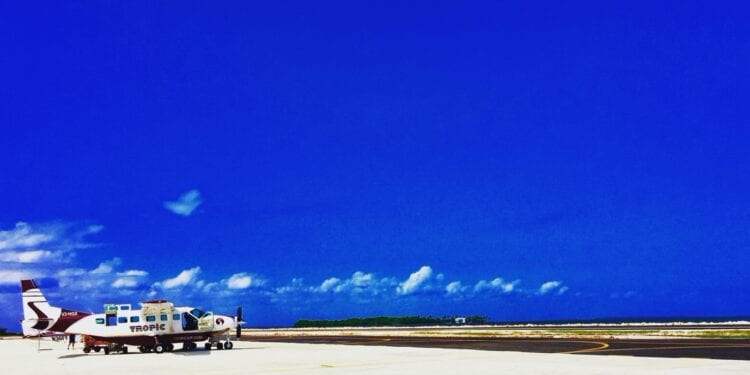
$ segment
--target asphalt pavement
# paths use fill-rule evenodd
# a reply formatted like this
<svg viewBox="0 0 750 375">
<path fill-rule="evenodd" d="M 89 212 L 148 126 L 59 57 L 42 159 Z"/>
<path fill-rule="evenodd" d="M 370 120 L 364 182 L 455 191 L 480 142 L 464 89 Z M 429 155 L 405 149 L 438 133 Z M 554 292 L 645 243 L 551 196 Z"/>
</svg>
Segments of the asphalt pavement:
<svg viewBox="0 0 750 375">
<path fill-rule="evenodd" d="M 610 355 L 656 357 L 750 360 L 750 340 L 744 339 L 681 339 L 665 338 L 643 339 L 599 339 L 525 338 L 459 337 L 391 336 L 333 336 L 319 335 L 277 336 L 253 336 L 249 335 L 242 338 L 248 341 L 356 345 L 444 348 L 543 353 L 564 353 L 586 355 Z"/>
</svg>

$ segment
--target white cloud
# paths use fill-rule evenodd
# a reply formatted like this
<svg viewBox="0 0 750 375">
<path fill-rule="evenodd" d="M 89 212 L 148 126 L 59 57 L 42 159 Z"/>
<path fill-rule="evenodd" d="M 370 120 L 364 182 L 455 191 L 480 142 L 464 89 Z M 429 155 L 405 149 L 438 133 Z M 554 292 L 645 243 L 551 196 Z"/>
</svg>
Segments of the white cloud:
<svg viewBox="0 0 750 375">
<path fill-rule="evenodd" d="M 353 275 L 350 280 L 352 281 L 351 282 L 354 286 L 363 287 L 369 285 L 373 281 L 374 277 L 375 276 L 371 273 L 364 273 L 360 271 L 356 271 Z"/>
<path fill-rule="evenodd" d="M 45 261 L 50 261 L 58 259 L 60 255 L 48 250 L 27 250 L 25 251 L 7 251 L 0 253 L 0 262 L 34 263 L 37 263 Z"/>
<path fill-rule="evenodd" d="M 327 292 L 335 287 L 342 282 L 341 281 L 341 280 L 335 277 L 330 277 L 332 278 L 327 279 L 321 283 L 320 287 L 317 289 L 322 292 Z"/>
<path fill-rule="evenodd" d="M 215 282 L 208 282 L 210 283 L 205 283 L 205 285 L 202 285 L 202 291 L 205 293 L 211 293 L 217 290 L 219 285 L 219 283 Z"/>
<path fill-rule="evenodd" d="M 138 280 L 132 277 L 119 277 L 111 284 L 115 288 L 131 288 L 135 287 L 139 285 Z"/>
<path fill-rule="evenodd" d="M 56 275 L 59 278 L 64 278 L 69 277 L 80 276 L 86 274 L 87 270 L 80 268 L 66 268 L 68 269 L 63 269 L 57 272 Z"/>
<path fill-rule="evenodd" d="M 89 272 L 95 274 L 107 274 L 112 272 L 115 268 L 121 264 L 121 259 L 116 257 L 112 259 L 101 263 L 100 263 L 98 267 Z"/>
<path fill-rule="evenodd" d="M 66 263 L 72 260 L 76 253 L 72 250 L 95 246 L 84 241 L 84 236 L 100 231 L 104 227 L 96 225 L 91 225 L 81 231 L 80 226 L 74 224 L 61 222 L 54 222 L 38 224 L 30 224 L 23 222 L 17 222 L 13 228 L 8 230 L 0 230 L 0 268 L 15 268 L 12 263 L 35 264 L 40 268 L 48 268 L 57 262 L 54 268 L 58 268 L 60 263 Z"/>
<path fill-rule="evenodd" d="M 203 201 L 199 191 L 195 189 L 183 193 L 177 200 L 173 201 L 164 201 L 164 207 L 176 214 L 184 216 L 190 216 L 193 212 Z"/>
<path fill-rule="evenodd" d="M 0 284 L 6 285 L 11 284 L 16 284 L 20 285 L 20 280 L 33 278 L 39 276 L 39 274 L 37 271 L 29 270 L 0 270 Z"/>
<path fill-rule="evenodd" d="M 432 275 L 432 271 L 431 267 L 427 266 L 422 266 L 420 269 L 410 275 L 408 279 L 398 285 L 397 293 L 401 295 L 405 295 L 413 293 L 417 291 L 421 285 L 423 285 Z"/>
<path fill-rule="evenodd" d="M 446 286 L 445 289 L 447 295 L 455 295 L 462 292 L 465 288 L 460 281 L 453 281 Z"/>
<path fill-rule="evenodd" d="M 278 294 L 285 294 L 296 293 L 305 291 L 309 291 L 310 289 L 304 286 L 304 280 L 301 278 L 293 278 L 290 283 L 281 287 L 277 287 L 274 291 Z"/>
<path fill-rule="evenodd" d="M 265 281 L 258 279 L 252 275 L 245 273 L 238 273 L 233 275 L 227 280 L 226 284 L 229 289 L 245 289 L 251 286 L 255 286 L 262 285 Z"/>
<path fill-rule="evenodd" d="M 95 224 L 93 225 L 89 225 L 84 232 L 84 234 L 95 234 L 101 232 L 104 228 L 104 226 L 102 225 Z"/>
<path fill-rule="evenodd" d="M 118 271 L 117 276 L 124 276 L 139 277 L 143 277 L 148 275 L 149 273 L 146 271 L 132 269 L 134 270 L 128 270 L 123 272 L 119 272 Z"/>
<path fill-rule="evenodd" d="M 35 230 L 28 224 L 24 222 L 17 222 L 14 229 L 4 231 L 0 231 L 0 250 L 9 250 L 20 249 L 39 246 L 39 245 L 50 242 L 56 239 L 56 235 L 55 231 L 51 231 Z"/>
<path fill-rule="evenodd" d="M 548 281 L 542 284 L 539 289 L 538 293 L 543 295 L 548 293 L 556 289 L 562 285 L 561 281 L 556 281 L 552 280 L 554 281 Z"/>
<path fill-rule="evenodd" d="M 164 289 L 171 289 L 184 286 L 189 284 L 193 282 L 201 271 L 200 267 L 194 267 L 190 269 L 184 270 L 174 278 L 170 278 L 160 282 L 153 284 Z"/>
<path fill-rule="evenodd" d="M 490 281 L 481 280 L 475 285 L 474 290 L 476 292 L 480 292 L 484 290 L 496 290 L 501 291 L 504 293 L 511 293 L 520 282 L 520 280 L 515 280 L 508 282 L 504 281 L 502 278 L 498 277 Z"/>
</svg>

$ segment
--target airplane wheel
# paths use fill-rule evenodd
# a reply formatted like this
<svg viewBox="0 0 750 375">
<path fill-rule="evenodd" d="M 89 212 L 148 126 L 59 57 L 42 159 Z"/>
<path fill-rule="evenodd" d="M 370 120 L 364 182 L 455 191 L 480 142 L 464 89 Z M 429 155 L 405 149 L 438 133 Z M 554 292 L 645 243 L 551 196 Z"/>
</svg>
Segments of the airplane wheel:
<svg viewBox="0 0 750 375">
<path fill-rule="evenodd" d="M 217 342 L 217 349 L 219 350 L 223 350 L 224 348 L 224 347 L 223 343 L 219 342 L 218 344 Z"/>
<path fill-rule="evenodd" d="M 104 354 L 107 355 L 111 354 L 110 353 L 110 349 L 107 347 L 106 347 L 102 350 L 104 350 Z"/>
<path fill-rule="evenodd" d="M 170 343 L 166 345 L 166 351 L 171 352 L 174 350 L 174 345 Z"/>
<path fill-rule="evenodd" d="M 166 346 L 163 344 L 159 343 L 159 344 L 154 345 L 153 349 L 155 353 L 160 354 L 164 353 L 166 349 Z"/>
<path fill-rule="evenodd" d="M 233 347 L 233 343 L 231 341 L 227 341 L 224 345 L 225 349 L 227 350 L 231 350 Z"/>
<path fill-rule="evenodd" d="M 205 343 L 204 345 L 204 349 L 207 350 L 211 350 L 212 345 L 209 343 Z"/>
<path fill-rule="evenodd" d="M 94 347 L 93 350 L 97 353 L 99 353 L 101 349 L 100 347 Z"/>
<path fill-rule="evenodd" d="M 128 347 L 124 346 L 123 345 L 121 352 L 123 354 L 127 354 L 128 352 Z"/>
<path fill-rule="evenodd" d="M 193 342 L 193 343 L 190 344 L 190 350 L 194 350 L 197 349 L 197 344 Z"/>
<path fill-rule="evenodd" d="M 83 352 L 87 354 L 91 352 L 91 348 L 89 347 L 85 347 L 83 350 Z"/>
</svg>

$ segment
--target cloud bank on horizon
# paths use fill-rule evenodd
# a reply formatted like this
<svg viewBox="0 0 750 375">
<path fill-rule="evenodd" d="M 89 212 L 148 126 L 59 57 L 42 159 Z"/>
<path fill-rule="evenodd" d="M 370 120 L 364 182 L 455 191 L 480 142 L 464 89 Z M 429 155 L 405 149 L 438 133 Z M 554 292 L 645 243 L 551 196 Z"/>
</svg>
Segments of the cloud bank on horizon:
<svg viewBox="0 0 750 375">
<path fill-rule="evenodd" d="M 467 283 L 457 280 L 448 282 L 442 273 L 436 273 L 431 266 L 425 264 L 407 276 L 386 275 L 376 272 L 355 271 L 349 276 L 333 275 L 318 282 L 307 283 L 303 274 L 288 281 L 270 279 L 262 274 L 248 271 L 229 273 L 224 277 L 206 275 L 200 265 L 173 272 L 173 276 L 157 279 L 152 274 L 157 271 L 126 266 L 129 261 L 118 257 L 103 260 L 89 270 L 81 266 L 76 251 L 96 246 L 88 241 L 88 237 L 101 231 L 104 227 L 97 225 L 82 226 L 69 223 L 28 224 L 20 221 L 12 228 L 0 232 L 0 299 L 7 300 L 12 312 L 21 308 L 12 302 L 17 295 L 18 280 L 29 278 L 39 278 L 51 288 L 50 295 L 60 299 L 59 305 L 70 299 L 86 306 L 94 306 L 106 300 L 151 297 L 165 297 L 180 303 L 188 302 L 213 304 L 217 298 L 237 301 L 250 297 L 280 307 L 312 301 L 317 297 L 328 296 L 345 303 L 378 305 L 403 299 L 426 299 L 443 298 L 447 301 L 492 296 L 501 296 L 513 293 L 526 296 L 561 295 L 568 288 L 560 281 L 549 281 L 539 286 L 526 289 L 520 287 L 521 280 L 506 281 L 499 277 Z"/>
</svg>

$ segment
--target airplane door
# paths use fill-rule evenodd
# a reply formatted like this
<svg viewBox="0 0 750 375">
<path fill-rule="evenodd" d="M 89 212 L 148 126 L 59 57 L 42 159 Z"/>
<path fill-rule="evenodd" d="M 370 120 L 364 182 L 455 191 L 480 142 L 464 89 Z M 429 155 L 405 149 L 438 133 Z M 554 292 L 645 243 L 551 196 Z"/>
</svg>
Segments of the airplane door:
<svg viewBox="0 0 750 375">
<path fill-rule="evenodd" d="M 194 317 L 190 314 L 186 312 L 182 314 L 182 327 L 184 331 L 190 331 L 197 330 L 198 328 L 198 319 Z"/>
</svg>

